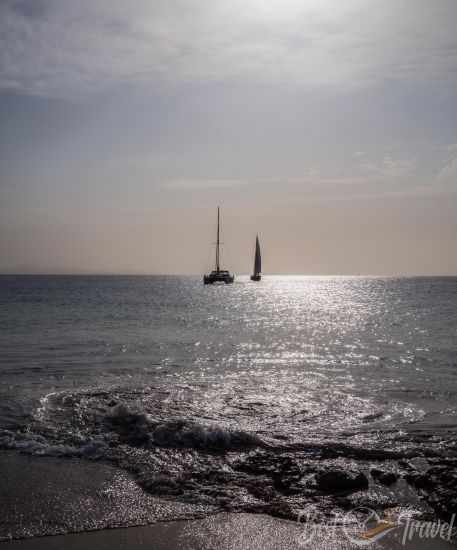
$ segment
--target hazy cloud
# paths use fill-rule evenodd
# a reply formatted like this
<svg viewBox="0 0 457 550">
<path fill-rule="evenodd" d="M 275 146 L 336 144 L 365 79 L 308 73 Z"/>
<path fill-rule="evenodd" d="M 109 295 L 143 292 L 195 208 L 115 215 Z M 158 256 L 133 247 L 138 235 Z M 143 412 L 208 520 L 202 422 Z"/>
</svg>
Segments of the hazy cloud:
<svg viewBox="0 0 457 550">
<path fill-rule="evenodd" d="M 454 144 L 450 150 L 453 151 L 455 156 L 449 160 L 449 162 L 441 169 L 436 178 L 435 183 L 441 188 L 445 190 L 450 190 L 457 191 L 457 148 Z"/>
<path fill-rule="evenodd" d="M 76 2 L 49 0 L 10 0 L 0 4 L 0 88 L 14 89 L 24 93 L 64 97 L 84 94 L 120 83 L 146 82 L 155 87 L 183 82 L 249 79 L 253 81 L 311 87 L 324 85 L 351 88 L 392 79 L 453 79 L 457 55 L 455 32 L 457 5 L 453 0 L 441 0 L 432 3 L 424 0 L 408 0 L 403 2 L 372 0 L 349 0 L 345 2 L 302 0 L 243 1 L 239 0 L 202 2 L 196 0 L 154 1 L 138 0 L 134 4 L 110 0 L 83 0 Z"/>
</svg>

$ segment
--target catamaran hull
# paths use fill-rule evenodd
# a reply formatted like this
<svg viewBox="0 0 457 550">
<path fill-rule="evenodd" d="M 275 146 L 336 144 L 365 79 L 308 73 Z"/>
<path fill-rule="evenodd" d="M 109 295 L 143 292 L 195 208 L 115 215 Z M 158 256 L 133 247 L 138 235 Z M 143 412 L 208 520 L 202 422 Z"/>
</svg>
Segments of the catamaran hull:
<svg viewBox="0 0 457 550">
<path fill-rule="evenodd" d="M 234 282 L 234 276 L 215 277 L 207 276 L 205 275 L 203 279 L 204 284 L 230 284 Z"/>
</svg>

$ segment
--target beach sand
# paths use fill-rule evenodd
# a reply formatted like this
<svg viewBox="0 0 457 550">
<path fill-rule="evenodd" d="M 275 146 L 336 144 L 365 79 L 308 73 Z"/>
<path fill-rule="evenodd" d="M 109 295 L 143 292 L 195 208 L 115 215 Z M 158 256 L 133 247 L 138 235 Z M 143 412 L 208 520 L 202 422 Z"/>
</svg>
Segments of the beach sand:
<svg viewBox="0 0 457 550">
<path fill-rule="evenodd" d="M 194 519 L 202 510 L 194 506 L 152 497 L 144 493 L 127 474 L 111 466 L 77 460 L 31 457 L 14 453 L 1 453 L 0 458 L 0 469 L 2 473 L 0 533 L 4 541 L 0 546 L 6 550 L 49 550 L 66 548 L 70 550 L 105 549 L 199 549 L 244 550 L 297 549 L 347 550 L 361 547 L 350 541 L 341 528 L 300 524 L 263 515 L 222 513 Z M 422 540 L 416 537 L 404 547 L 401 542 L 402 532 L 398 528 L 378 542 L 370 544 L 368 548 L 435 550 L 455 548 L 451 543 L 439 540 Z M 126 528 L 114 527 L 139 524 L 153 524 Z M 185 518 L 177 521 L 166 521 L 177 516 Z M 76 533 L 59 535 L 70 530 Z M 10 537 L 21 540 L 4 540 Z"/>
<path fill-rule="evenodd" d="M 350 542 L 340 529 L 328 530 L 324 528 L 316 531 L 312 540 L 305 542 L 303 538 L 306 534 L 301 526 L 289 521 L 275 519 L 267 516 L 247 514 L 220 514 L 201 520 L 182 521 L 158 523 L 151 526 L 104 530 L 85 533 L 50 537 L 43 537 L 7 542 L 3 543 L 0 547 L 13 550 L 86 550 L 91 549 L 104 550 L 149 549 L 160 550 L 196 549 L 244 550 L 303 549 L 348 550 L 362 547 Z M 372 543 L 368 547 L 372 549 L 397 550 L 404 548 L 423 550 L 444 550 L 456 547 L 445 541 L 415 539 L 403 546 L 400 537 L 389 534 L 379 542 Z"/>
</svg>

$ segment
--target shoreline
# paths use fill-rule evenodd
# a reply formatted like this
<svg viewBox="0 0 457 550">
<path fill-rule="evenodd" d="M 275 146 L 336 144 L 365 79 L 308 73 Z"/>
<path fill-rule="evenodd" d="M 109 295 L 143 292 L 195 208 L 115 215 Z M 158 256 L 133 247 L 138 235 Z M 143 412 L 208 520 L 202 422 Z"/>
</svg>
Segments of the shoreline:
<svg viewBox="0 0 457 550">
<path fill-rule="evenodd" d="M 204 518 L 211 510 L 202 506 L 171 501 L 151 496 L 141 489 L 127 473 L 111 465 L 79 459 L 46 457 L 20 454 L 14 451 L 0 451 L 0 470 L 3 476 L 0 492 L 0 541 L 27 540 L 48 535 L 56 536 L 92 532 L 99 530 L 140 526 L 162 521 L 182 519 Z"/>
<path fill-rule="evenodd" d="M 194 520 L 160 521 L 151 525 L 105 529 L 62 535 L 44 536 L 0 542 L 0 548 L 15 550 L 59 550 L 64 547 L 69 550 L 83 550 L 95 548 L 99 550 L 117 550 L 153 548 L 155 550 L 194 550 L 209 549 L 230 550 L 236 549 L 251 550 L 275 550 L 279 547 L 283 550 L 301 549 L 306 550 L 322 549 L 327 550 L 355 550 L 361 547 L 361 539 L 355 538 L 351 541 L 346 532 L 341 528 L 331 528 L 315 525 L 311 538 L 306 526 L 287 520 L 283 520 L 259 514 L 235 513 L 220 513 L 202 519 Z M 450 550 L 455 547 L 454 543 L 439 539 L 425 539 L 417 537 L 403 544 L 401 531 L 388 534 L 380 540 L 368 544 L 369 548 L 382 550 L 398 550 L 402 548 L 414 550 Z"/>
<path fill-rule="evenodd" d="M 59 550 L 63 547 L 72 550 L 84 550 L 92 548 L 117 550 L 142 548 L 167 549 L 194 549 L 249 550 L 260 549 L 264 550 L 301 548 L 305 550 L 320 548 L 327 550 L 347 550 L 361 547 L 349 539 L 360 540 L 360 525 L 344 529 L 341 525 L 307 522 L 301 523 L 268 515 L 242 512 L 222 512 L 199 506 L 154 497 L 146 493 L 124 472 L 113 466 L 85 460 L 30 456 L 4 450 L 0 455 L 0 469 L 5 476 L 1 488 L 0 548 L 16 550 Z M 404 548 L 423 550 L 448 550 L 456 545 L 440 539 L 422 539 L 416 535 L 403 546 L 401 539 L 404 533 L 401 527 L 368 546 L 374 549 L 398 550 Z"/>
</svg>

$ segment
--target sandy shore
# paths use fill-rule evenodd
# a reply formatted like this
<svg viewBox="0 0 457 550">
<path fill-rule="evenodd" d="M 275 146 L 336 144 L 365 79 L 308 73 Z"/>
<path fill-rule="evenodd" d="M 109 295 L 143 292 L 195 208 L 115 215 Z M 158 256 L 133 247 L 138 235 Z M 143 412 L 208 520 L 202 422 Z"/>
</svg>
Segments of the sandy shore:
<svg viewBox="0 0 457 550">
<path fill-rule="evenodd" d="M 157 550 L 213 550 L 250 550 L 297 549 L 312 550 L 317 548 L 325 550 L 353 550 L 363 547 L 350 542 L 340 529 L 328 530 L 324 528 L 315 530 L 311 540 L 305 540 L 308 532 L 301 526 L 289 521 L 275 519 L 267 516 L 247 514 L 221 514 L 201 520 L 182 521 L 158 523 L 154 525 L 122 529 L 113 529 L 61 536 L 43 537 L 1 543 L 0 548 L 15 550 L 85 550 L 93 549 L 102 550 L 152 549 Z M 419 550 L 450 550 L 456 546 L 444 541 L 415 539 L 404 546 L 401 541 L 401 532 L 396 535 L 390 534 L 380 541 L 368 545 L 370 549 L 398 550 L 405 548 Z"/>
<path fill-rule="evenodd" d="M 23 550 L 89 550 L 116 550 L 141 548 L 162 549 L 202 549 L 241 550 L 306 549 L 345 550 L 359 548 L 341 528 L 301 524 L 264 515 L 226 513 L 205 515 L 203 510 L 195 506 L 152 497 L 143 492 L 127 474 L 113 467 L 98 463 L 50 458 L 37 458 L 5 452 L 0 454 L 0 469 L 2 476 L 0 491 L 0 533 L 3 538 L 22 539 L 0 542 L 0 549 Z M 423 550 L 447 550 L 456 546 L 441 540 L 423 540 L 416 537 L 405 546 L 401 543 L 402 529 L 398 528 L 376 543 L 369 544 L 369 548 L 394 550 L 404 548 Z"/>
</svg>

